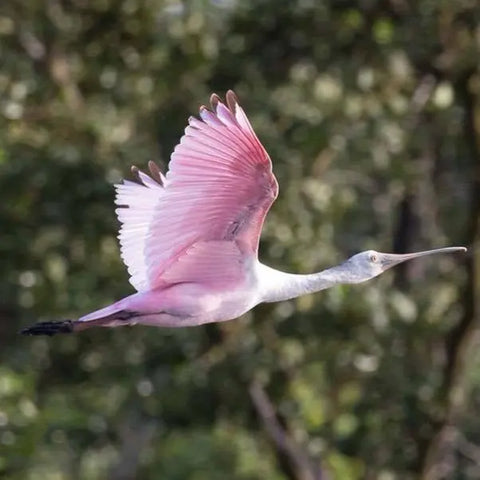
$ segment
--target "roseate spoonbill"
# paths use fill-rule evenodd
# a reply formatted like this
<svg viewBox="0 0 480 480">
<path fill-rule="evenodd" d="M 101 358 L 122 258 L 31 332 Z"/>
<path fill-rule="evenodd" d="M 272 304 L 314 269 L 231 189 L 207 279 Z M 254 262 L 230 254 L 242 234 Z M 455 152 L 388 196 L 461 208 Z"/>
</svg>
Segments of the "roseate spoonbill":
<svg viewBox="0 0 480 480">
<path fill-rule="evenodd" d="M 437 253 L 466 251 L 465 247 L 451 247 L 406 254 L 389 254 L 369 250 L 355 255 L 339 265 L 317 273 L 303 275 L 280 272 L 259 262 L 257 256 L 259 239 L 264 219 L 279 190 L 269 156 L 255 134 L 234 93 L 228 90 L 224 104 L 216 94 L 211 95 L 211 109 L 200 107 L 200 119 L 190 117 L 185 133 L 172 155 L 167 174 L 163 175 L 153 162 L 149 162 L 150 175 L 132 167 L 140 183 L 125 180 L 122 184 L 116 185 L 116 212 L 122 225 L 119 236 L 122 257 L 130 274 L 130 282 L 138 292 L 111 305 L 74 320 L 38 323 L 21 331 L 29 335 L 77 332 L 95 326 L 111 327 L 139 324 L 169 327 L 191 326 L 234 319 L 260 303 L 281 301 L 341 284 L 353 284 L 366 281 L 407 260 Z"/>
</svg>

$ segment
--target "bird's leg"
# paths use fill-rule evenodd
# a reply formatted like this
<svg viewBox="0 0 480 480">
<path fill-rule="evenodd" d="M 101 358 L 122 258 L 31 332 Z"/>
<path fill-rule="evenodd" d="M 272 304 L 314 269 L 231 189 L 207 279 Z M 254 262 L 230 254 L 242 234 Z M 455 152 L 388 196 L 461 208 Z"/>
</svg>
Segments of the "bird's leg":
<svg viewBox="0 0 480 480">
<path fill-rule="evenodd" d="M 68 333 L 77 332 L 95 326 L 111 326 L 112 321 L 128 322 L 130 320 L 141 315 L 139 312 L 127 310 L 122 310 L 106 317 L 101 318 L 89 321 L 80 321 L 70 320 L 56 321 L 40 322 L 24 329 L 20 333 L 24 335 L 45 335 L 52 336 L 59 333 Z"/>
<path fill-rule="evenodd" d="M 20 333 L 24 335 L 45 335 L 52 336 L 59 333 L 72 333 L 74 330 L 74 326 L 75 322 L 71 320 L 65 320 L 61 321 L 40 322 L 24 329 Z"/>
</svg>

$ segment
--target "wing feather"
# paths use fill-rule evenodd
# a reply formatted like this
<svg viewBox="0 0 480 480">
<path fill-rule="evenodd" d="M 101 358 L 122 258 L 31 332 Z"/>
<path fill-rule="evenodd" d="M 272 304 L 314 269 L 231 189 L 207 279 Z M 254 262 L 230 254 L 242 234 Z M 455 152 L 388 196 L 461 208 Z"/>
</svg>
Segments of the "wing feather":
<svg viewBox="0 0 480 480">
<path fill-rule="evenodd" d="M 121 247 L 121 257 L 127 266 L 130 277 L 130 283 L 139 291 L 148 289 L 148 280 L 145 275 L 147 268 L 146 260 L 142 246 L 147 236 L 152 221 L 159 196 L 163 193 L 163 186 L 142 172 L 140 178 L 143 183 L 137 183 L 125 179 L 122 184 L 115 185 L 116 193 L 115 202 L 118 207 L 116 210 L 117 216 L 122 225 L 118 236 Z"/>
<path fill-rule="evenodd" d="M 165 284 L 183 281 L 226 282 L 238 277 L 242 270 L 239 266 L 246 256 L 257 256 L 259 237 L 265 216 L 277 195 L 278 188 L 269 156 L 256 136 L 243 110 L 232 92 L 227 92 L 227 106 L 214 94 L 211 98 L 212 111 L 202 106 L 200 110 L 200 119 L 190 117 L 185 133 L 172 154 L 168 173 L 164 177 L 154 164 L 149 164 L 151 176 L 135 168 L 140 183 L 126 181 L 117 187 L 117 214 L 122 226 L 119 234 L 122 255 L 131 276 L 131 282 L 137 290 L 149 290 Z"/>
</svg>

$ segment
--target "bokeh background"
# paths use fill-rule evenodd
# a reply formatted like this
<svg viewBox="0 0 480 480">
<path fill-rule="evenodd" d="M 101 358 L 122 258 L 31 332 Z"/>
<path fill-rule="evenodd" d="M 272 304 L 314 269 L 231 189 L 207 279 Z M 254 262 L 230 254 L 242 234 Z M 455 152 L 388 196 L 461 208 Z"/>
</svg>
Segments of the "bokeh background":
<svg viewBox="0 0 480 480">
<path fill-rule="evenodd" d="M 260 0 L 1 0 L 0 15 L 0 478 L 12 480 L 163 479 L 167 480 L 480 479 L 479 251 L 480 175 L 480 7 L 476 0 L 296 1 Z M 22 338 L 19 329 L 38 320 L 74 318 L 133 292 L 119 256 L 112 184 L 129 175 L 130 164 L 144 167 L 151 158 L 164 167 L 189 118 L 214 90 L 221 95 L 233 87 L 272 158 L 281 193 L 266 222 L 260 251 L 263 262 L 286 271 L 309 272 L 325 268 L 363 249 L 402 252 L 456 244 L 470 246 L 469 254 L 432 257 L 398 268 L 366 284 L 336 288 L 280 304 L 263 305 L 236 321 L 182 330 L 148 328 L 94 329 L 75 336 Z"/>
</svg>

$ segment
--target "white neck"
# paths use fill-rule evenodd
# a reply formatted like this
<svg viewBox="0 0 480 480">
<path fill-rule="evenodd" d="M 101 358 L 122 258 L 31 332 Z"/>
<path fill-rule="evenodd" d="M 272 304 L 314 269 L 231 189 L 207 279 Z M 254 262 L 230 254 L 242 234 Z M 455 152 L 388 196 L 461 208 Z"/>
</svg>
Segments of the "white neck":
<svg viewBox="0 0 480 480">
<path fill-rule="evenodd" d="M 259 263 L 257 267 L 259 285 L 261 296 L 261 302 L 273 302 L 291 299 L 305 294 L 312 293 L 329 288 L 337 284 L 358 283 L 348 273 L 343 264 L 312 274 L 292 274 L 276 270 L 263 264 Z"/>
</svg>

